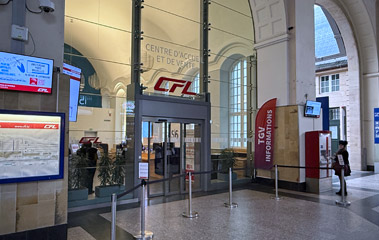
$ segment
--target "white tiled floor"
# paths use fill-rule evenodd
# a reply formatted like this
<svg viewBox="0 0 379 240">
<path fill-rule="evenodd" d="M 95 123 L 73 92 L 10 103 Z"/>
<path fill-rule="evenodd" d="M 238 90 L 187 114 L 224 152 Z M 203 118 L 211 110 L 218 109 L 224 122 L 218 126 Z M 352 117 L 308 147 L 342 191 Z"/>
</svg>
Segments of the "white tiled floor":
<svg viewBox="0 0 379 240">
<path fill-rule="evenodd" d="M 148 206 L 146 210 L 146 230 L 154 232 L 154 239 L 174 240 L 229 239 L 289 239 L 294 240 L 299 239 L 334 239 L 353 240 L 358 239 L 379 240 L 379 225 L 376 220 L 371 222 L 361 213 L 357 213 L 357 209 L 354 204 L 360 205 L 366 199 L 379 198 L 379 174 L 370 176 L 355 178 L 347 178 L 348 195 L 347 200 L 352 202 L 352 206 L 345 208 L 334 205 L 334 201 L 341 198 L 334 193 L 340 188 L 338 182 L 334 178 L 333 191 L 317 194 L 303 193 L 280 189 L 280 194 L 286 195 L 279 202 L 272 199 L 273 194 L 258 191 L 248 190 L 233 191 L 233 201 L 240 205 L 235 209 L 230 209 L 223 207 L 224 202 L 228 201 L 228 193 L 224 193 L 194 198 L 193 203 L 193 210 L 199 212 L 199 219 L 186 219 L 181 216 L 182 212 L 187 211 L 188 202 L 184 200 Z M 117 212 L 117 226 L 132 234 L 137 234 L 140 229 L 140 208 L 135 208 Z M 81 228 L 69 228 L 69 240 L 90 240 L 95 239 Z M 371 204 L 370 210 L 375 215 L 379 210 L 379 200 L 376 206 Z M 109 221 L 110 212 L 100 215 Z M 308 197 L 314 199 L 309 202 Z"/>
<path fill-rule="evenodd" d="M 372 223 L 344 208 L 292 198 L 284 198 L 280 201 L 273 200 L 270 194 L 249 190 L 241 190 L 233 193 L 234 201 L 238 203 L 239 207 L 231 210 L 223 207 L 223 203 L 229 198 L 227 193 L 195 198 L 193 202 L 193 209 L 200 214 L 199 219 L 188 219 L 181 217 L 181 213 L 186 210 L 187 201 L 179 201 L 149 206 L 146 212 L 146 230 L 152 231 L 155 235 L 155 239 L 258 239 L 360 239 L 378 239 L 379 233 L 379 227 Z M 130 209 L 118 212 L 117 219 L 117 225 L 127 231 L 134 234 L 139 232 L 139 209 Z M 109 220 L 110 214 L 101 215 Z"/>
</svg>

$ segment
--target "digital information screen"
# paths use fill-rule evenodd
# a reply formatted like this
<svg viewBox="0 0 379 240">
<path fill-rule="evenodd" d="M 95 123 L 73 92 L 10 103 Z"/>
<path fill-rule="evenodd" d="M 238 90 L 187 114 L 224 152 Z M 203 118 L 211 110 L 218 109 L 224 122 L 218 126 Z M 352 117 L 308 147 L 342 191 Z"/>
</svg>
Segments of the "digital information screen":
<svg viewBox="0 0 379 240">
<path fill-rule="evenodd" d="M 78 105 L 79 97 L 81 74 L 81 69 L 70 65 L 65 63 L 63 63 L 63 73 L 70 76 L 70 92 L 69 113 L 69 121 L 74 122 L 78 121 L 77 120 Z"/>
<path fill-rule="evenodd" d="M 13 111 L 10 114 L 9 111 L 0 111 L 0 183 L 19 182 L 54 179 L 63 178 L 64 124 L 64 113 L 44 113 Z"/>
<path fill-rule="evenodd" d="M 43 93 L 51 93 L 52 86 L 53 60 L 49 59 L 45 59 L 21 55 L 14 54 L 10 53 L 0 52 L 0 89 L 34 92 Z"/>
<path fill-rule="evenodd" d="M 320 116 L 321 108 L 321 102 L 309 101 L 306 102 L 305 111 L 305 116 L 308 117 L 318 117 Z"/>
</svg>

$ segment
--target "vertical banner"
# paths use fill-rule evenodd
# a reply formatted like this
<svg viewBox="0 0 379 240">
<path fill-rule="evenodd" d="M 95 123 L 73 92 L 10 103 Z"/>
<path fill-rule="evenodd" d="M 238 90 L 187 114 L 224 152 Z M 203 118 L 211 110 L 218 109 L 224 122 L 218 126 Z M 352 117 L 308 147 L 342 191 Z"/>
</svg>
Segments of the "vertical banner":
<svg viewBox="0 0 379 240">
<path fill-rule="evenodd" d="M 264 103 L 258 112 L 256 117 L 255 130 L 255 168 L 266 169 L 271 169 L 273 164 L 273 158 L 274 136 L 275 121 L 276 97 Z"/>
<path fill-rule="evenodd" d="M 374 108 L 374 142 L 375 144 L 379 144 L 379 108 Z"/>
</svg>

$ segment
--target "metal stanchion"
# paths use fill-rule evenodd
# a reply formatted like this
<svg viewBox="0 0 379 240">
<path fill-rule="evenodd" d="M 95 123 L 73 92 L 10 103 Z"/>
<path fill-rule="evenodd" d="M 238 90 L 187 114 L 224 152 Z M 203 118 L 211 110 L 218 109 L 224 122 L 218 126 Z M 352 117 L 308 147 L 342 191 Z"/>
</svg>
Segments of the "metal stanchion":
<svg viewBox="0 0 379 240">
<path fill-rule="evenodd" d="M 281 200 L 281 199 L 278 194 L 278 166 L 276 163 L 275 168 L 275 197 L 272 198 L 276 200 L 278 201 L 279 200 Z"/>
<path fill-rule="evenodd" d="M 141 212 L 141 233 L 138 235 L 134 236 L 135 239 L 139 239 L 143 240 L 152 239 L 153 237 L 153 233 L 149 231 L 145 231 L 145 197 L 146 181 L 144 180 L 142 180 L 141 199 L 140 198 Z"/>
<path fill-rule="evenodd" d="M 114 192 L 111 197 L 112 204 L 111 207 L 112 212 L 111 225 L 111 240 L 116 240 L 116 214 L 117 200 L 117 196 Z"/>
<path fill-rule="evenodd" d="M 347 201 L 346 202 L 345 195 L 345 180 L 344 178 L 345 170 L 344 166 L 342 166 L 341 173 L 341 179 L 340 183 L 341 189 L 341 201 L 337 200 L 336 199 L 336 204 L 340 206 L 346 207 L 350 205 L 351 203 Z"/>
<path fill-rule="evenodd" d="M 183 214 L 182 212 L 182 216 L 188 218 L 196 218 L 198 217 L 198 213 L 194 211 L 192 211 L 192 174 L 191 172 L 187 173 L 189 174 L 189 199 L 188 204 L 189 202 L 188 211 L 189 209 L 188 213 L 184 212 Z"/>
<path fill-rule="evenodd" d="M 234 208 L 238 207 L 238 204 L 234 203 L 233 204 L 232 197 L 232 168 L 229 168 L 229 203 L 224 203 L 224 206 L 228 208 Z"/>
</svg>

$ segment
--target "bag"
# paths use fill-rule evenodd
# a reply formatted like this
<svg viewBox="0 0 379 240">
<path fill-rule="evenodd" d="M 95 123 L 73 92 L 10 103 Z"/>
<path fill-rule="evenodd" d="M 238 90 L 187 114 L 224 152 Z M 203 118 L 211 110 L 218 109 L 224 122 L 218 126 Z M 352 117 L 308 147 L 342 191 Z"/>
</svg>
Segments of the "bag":
<svg viewBox="0 0 379 240">
<path fill-rule="evenodd" d="M 350 165 L 344 165 L 344 170 L 345 170 L 344 174 L 346 174 L 343 176 L 350 176 L 351 174 L 351 172 Z"/>
</svg>

